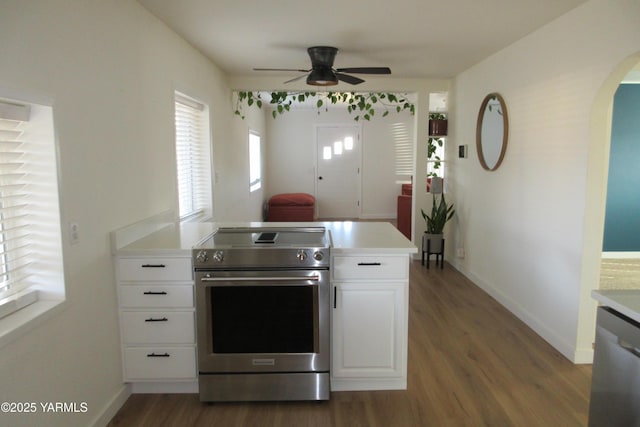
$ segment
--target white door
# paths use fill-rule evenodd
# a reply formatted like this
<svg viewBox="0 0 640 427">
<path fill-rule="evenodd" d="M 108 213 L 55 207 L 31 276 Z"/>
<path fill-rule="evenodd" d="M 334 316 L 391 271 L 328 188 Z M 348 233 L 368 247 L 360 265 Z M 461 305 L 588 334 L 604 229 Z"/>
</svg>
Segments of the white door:
<svg viewBox="0 0 640 427">
<path fill-rule="evenodd" d="M 337 125 L 335 126 L 318 126 L 316 132 L 317 155 L 316 180 L 316 205 L 318 218 L 326 219 L 331 218 L 342 219 L 359 217 L 360 209 L 360 177 L 361 153 L 359 133 L 359 126 L 351 125 Z"/>
</svg>

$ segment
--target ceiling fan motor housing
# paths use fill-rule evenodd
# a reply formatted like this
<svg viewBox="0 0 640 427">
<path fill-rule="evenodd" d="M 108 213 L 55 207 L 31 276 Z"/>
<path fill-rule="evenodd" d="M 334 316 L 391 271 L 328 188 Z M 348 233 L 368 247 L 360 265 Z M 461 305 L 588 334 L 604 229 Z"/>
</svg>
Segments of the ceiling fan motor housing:
<svg viewBox="0 0 640 427">
<path fill-rule="evenodd" d="M 307 78 L 307 84 L 319 86 L 328 86 L 337 85 L 338 79 L 333 70 L 333 63 L 338 50 L 337 48 L 324 46 L 315 46 L 307 49 L 312 65 L 312 69 Z"/>
<path fill-rule="evenodd" d="M 313 66 L 315 69 L 316 65 L 321 66 L 327 67 L 330 69 L 332 68 L 338 49 L 334 47 L 322 46 L 315 46 L 307 49 L 309 55 Z"/>
<path fill-rule="evenodd" d="M 338 52 L 338 48 L 327 46 L 314 46 L 307 49 L 308 54 L 311 60 L 312 67 L 311 70 L 292 69 L 256 68 L 253 70 L 266 71 L 295 71 L 309 73 L 306 80 L 307 84 L 317 86 L 331 86 L 336 85 L 341 81 L 354 85 L 364 83 L 363 79 L 344 73 L 369 74 L 391 74 L 391 70 L 387 67 L 361 67 L 343 68 L 333 69 L 333 63 Z M 300 76 L 284 82 L 288 83 L 299 80 L 305 76 Z"/>
</svg>

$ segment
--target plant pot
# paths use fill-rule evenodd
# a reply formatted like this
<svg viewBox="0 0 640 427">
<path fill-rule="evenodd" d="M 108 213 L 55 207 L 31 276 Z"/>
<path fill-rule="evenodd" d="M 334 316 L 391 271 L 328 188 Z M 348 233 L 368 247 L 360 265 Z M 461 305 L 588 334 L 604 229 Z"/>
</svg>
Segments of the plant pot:
<svg viewBox="0 0 640 427">
<path fill-rule="evenodd" d="M 434 136 L 446 136 L 448 129 L 448 121 L 445 119 L 429 119 L 429 135 Z"/>
<path fill-rule="evenodd" d="M 422 243 L 423 247 L 423 251 L 427 251 L 427 248 L 429 253 L 441 253 L 443 246 L 443 234 L 430 234 L 425 232 L 423 235 L 423 241 Z"/>
</svg>

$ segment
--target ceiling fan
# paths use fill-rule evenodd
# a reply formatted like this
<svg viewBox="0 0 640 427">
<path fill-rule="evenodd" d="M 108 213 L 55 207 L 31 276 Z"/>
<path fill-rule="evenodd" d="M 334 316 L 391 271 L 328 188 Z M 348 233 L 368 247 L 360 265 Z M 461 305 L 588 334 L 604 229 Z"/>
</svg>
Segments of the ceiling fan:
<svg viewBox="0 0 640 427">
<path fill-rule="evenodd" d="M 356 85 L 364 82 L 364 80 L 349 74 L 391 74 L 390 68 L 386 67 L 367 67 L 333 68 L 333 64 L 335 57 L 338 52 L 338 48 L 326 46 L 314 46 L 307 49 L 311 61 L 312 69 L 288 69 L 266 68 L 254 68 L 255 71 L 295 71 L 304 73 L 308 73 L 286 81 L 283 83 L 290 83 L 306 77 L 307 84 L 317 86 L 330 86 L 338 84 L 338 81 L 343 81 L 352 85 Z"/>
</svg>

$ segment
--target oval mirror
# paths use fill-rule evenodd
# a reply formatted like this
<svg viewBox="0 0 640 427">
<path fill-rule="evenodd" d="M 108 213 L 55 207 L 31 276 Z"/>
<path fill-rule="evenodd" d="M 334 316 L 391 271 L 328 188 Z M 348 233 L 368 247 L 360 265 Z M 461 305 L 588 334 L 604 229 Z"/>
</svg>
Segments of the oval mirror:
<svg viewBox="0 0 640 427">
<path fill-rule="evenodd" d="M 484 169 L 491 171 L 496 170 L 500 165 L 504 157 L 506 151 L 508 136 L 508 118 L 506 104 L 500 94 L 496 93 L 490 93 L 484 99 L 479 110 L 476 131 L 476 146 L 480 163 Z"/>
</svg>

